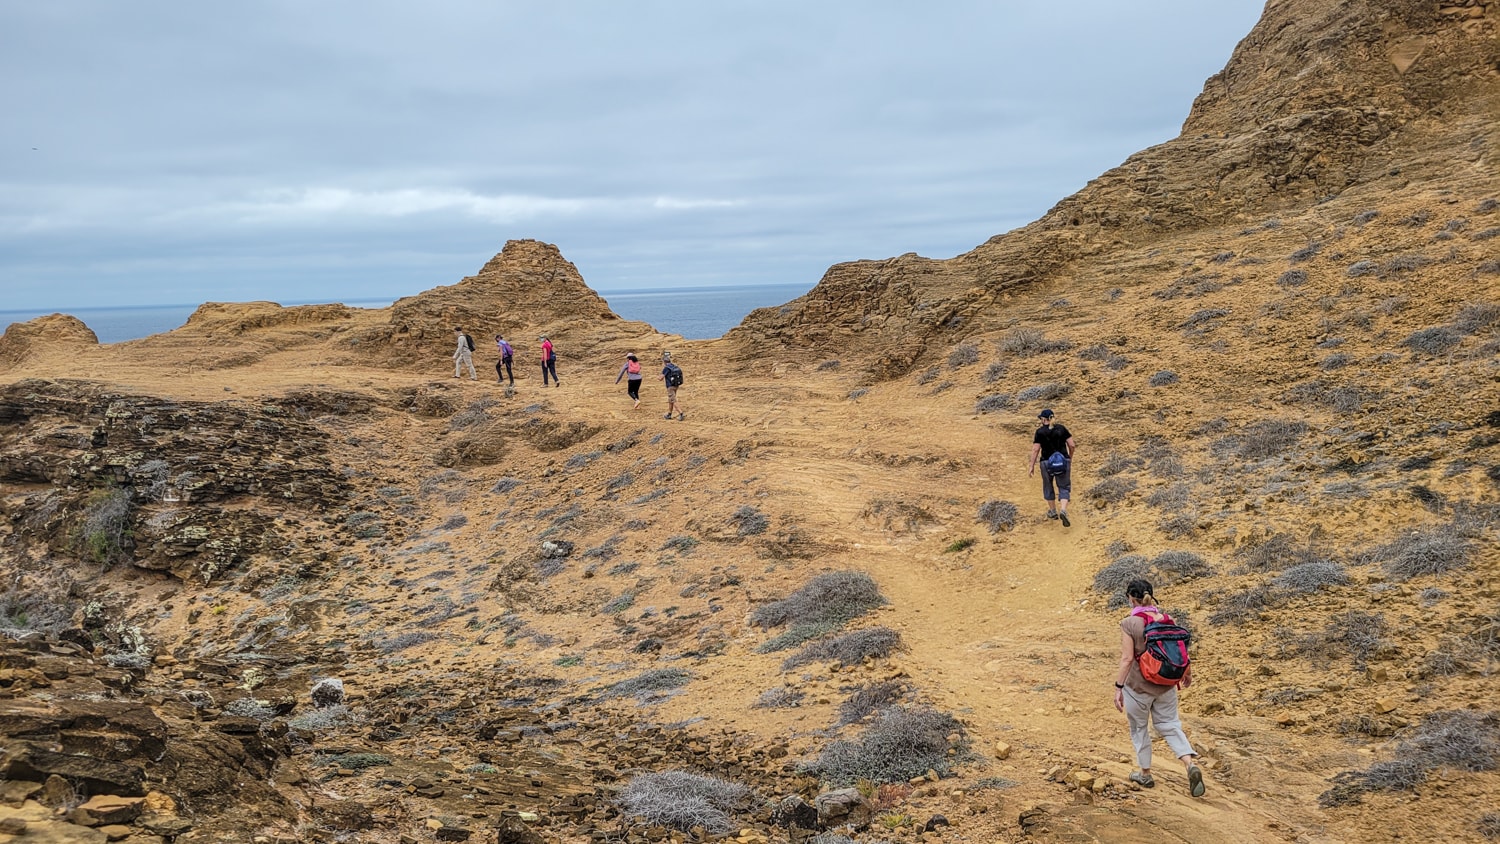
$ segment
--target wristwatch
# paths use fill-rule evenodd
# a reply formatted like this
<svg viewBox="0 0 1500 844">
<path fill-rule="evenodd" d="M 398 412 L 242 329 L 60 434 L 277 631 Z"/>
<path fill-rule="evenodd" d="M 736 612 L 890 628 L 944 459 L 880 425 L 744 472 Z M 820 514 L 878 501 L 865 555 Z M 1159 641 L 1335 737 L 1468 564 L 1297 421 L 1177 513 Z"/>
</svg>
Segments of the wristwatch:
<svg viewBox="0 0 1500 844">
<path fill-rule="evenodd" d="M 1117 689 L 1123 690 L 1124 686 L 1123 684 L 1119 683 L 1115 683 L 1114 686 Z"/>
</svg>

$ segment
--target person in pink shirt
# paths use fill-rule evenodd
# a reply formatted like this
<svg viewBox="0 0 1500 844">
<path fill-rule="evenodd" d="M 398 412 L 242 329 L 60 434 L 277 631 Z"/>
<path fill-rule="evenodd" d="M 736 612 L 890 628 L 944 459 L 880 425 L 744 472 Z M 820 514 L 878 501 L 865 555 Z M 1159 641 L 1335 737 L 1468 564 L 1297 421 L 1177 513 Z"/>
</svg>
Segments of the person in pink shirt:
<svg viewBox="0 0 1500 844">
<path fill-rule="evenodd" d="M 541 364 L 544 383 L 544 388 L 548 385 L 549 374 L 553 385 L 560 387 L 556 369 L 556 357 L 553 345 L 547 336 L 543 335 L 539 338 L 541 342 Z"/>
</svg>

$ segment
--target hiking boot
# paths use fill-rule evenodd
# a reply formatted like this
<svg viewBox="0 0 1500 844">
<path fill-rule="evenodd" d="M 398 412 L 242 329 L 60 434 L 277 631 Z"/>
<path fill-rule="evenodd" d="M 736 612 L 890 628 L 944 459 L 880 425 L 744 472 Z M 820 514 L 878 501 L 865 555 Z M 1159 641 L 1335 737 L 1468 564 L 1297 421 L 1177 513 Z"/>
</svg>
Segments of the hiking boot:
<svg viewBox="0 0 1500 844">
<path fill-rule="evenodd" d="M 1190 793 L 1192 797 L 1197 798 L 1204 796 L 1206 792 L 1206 788 L 1201 770 L 1197 765 L 1190 765 L 1187 770 L 1190 788 Z"/>
<path fill-rule="evenodd" d="M 1129 774 L 1129 780 L 1145 788 L 1153 788 L 1155 784 L 1153 777 L 1138 771 Z"/>
<path fill-rule="evenodd" d="M 1070 522 L 1068 517 L 1066 513 L 1060 513 L 1059 517 L 1064 527 L 1070 527 Z"/>
</svg>

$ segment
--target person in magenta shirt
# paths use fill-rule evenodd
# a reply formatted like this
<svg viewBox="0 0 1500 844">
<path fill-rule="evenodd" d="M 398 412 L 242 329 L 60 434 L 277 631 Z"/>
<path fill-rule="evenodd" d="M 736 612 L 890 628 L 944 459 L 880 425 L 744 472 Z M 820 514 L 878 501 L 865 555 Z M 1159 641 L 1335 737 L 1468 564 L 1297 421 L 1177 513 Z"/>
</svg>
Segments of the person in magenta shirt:
<svg viewBox="0 0 1500 844">
<path fill-rule="evenodd" d="M 548 384 L 549 374 L 553 385 L 560 387 L 560 382 L 557 377 L 556 366 L 556 357 L 553 345 L 547 336 L 543 335 L 539 338 L 541 342 L 541 364 L 544 383 L 545 388 Z"/>
</svg>

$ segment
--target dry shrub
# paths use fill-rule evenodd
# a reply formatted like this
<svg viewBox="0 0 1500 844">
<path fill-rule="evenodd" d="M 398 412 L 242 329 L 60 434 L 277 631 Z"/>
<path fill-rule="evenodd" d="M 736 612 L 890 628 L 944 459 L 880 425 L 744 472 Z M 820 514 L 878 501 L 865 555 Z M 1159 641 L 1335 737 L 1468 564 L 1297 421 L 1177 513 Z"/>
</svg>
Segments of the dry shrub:
<svg viewBox="0 0 1500 844">
<path fill-rule="evenodd" d="M 752 792 L 746 786 L 713 777 L 680 771 L 666 771 L 638 775 L 619 793 L 618 802 L 626 814 L 642 818 L 649 824 L 660 825 L 687 832 L 698 826 L 718 836 L 735 829 L 729 812 L 746 809 Z"/>
<path fill-rule="evenodd" d="M 861 721 L 870 714 L 888 709 L 900 701 L 905 691 L 905 685 L 896 679 L 862 686 L 841 705 L 838 726 L 843 726 Z"/>
<path fill-rule="evenodd" d="M 1303 594 L 1315 592 L 1327 586 L 1347 585 L 1350 581 L 1346 571 L 1341 564 L 1327 559 L 1300 564 L 1290 567 L 1272 581 L 1274 586 L 1293 594 Z"/>
<path fill-rule="evenodd" d="M 1473 550 L 1472 543 L 1450 529 L 1434 528 L 1411 533 L 1385 545 L 1370 549 L 1357 556 L 1356 561 L 1361 564 L 1379 564 L 1392 580 L 1403 582 L 1419 576 L 1441 574 L 1464 567 L 1469 563 Z"/>
<path fill-rule="evenodd" d="M 1043 330 L 1023 327 L 1014 329 L 1005 334 L 997 344 L 1001 352 L 1021 357 L 1062 352 L 1071 348 L 1073 344 L 1066 340 L 1046 340 Z"/>
<path fill-rule="evenodd" d="M 899 633 L 887 627 L 874 627 L 816 641 L 784 660 L 780 669 L 787 671 L 809 663 L 835 661 L 845 667 L 862 663 L 867 658 L 883 658 L 904 647 Z"/>
<path fill-rule="evenodd" d="M 774 709 L 795 708 L 799 706 L 805 697 L 805 693 L 784 687 L 764 691 L 752 705 L 752 709 Z"/>
<path fill-rule="evenodd" d="M 1453 327 L 1461 333 L 1471 335 L 1494 327 L 1500 323 L 1500 304 L 1486 302 L 1466 303 L 1460 310 L 1454 320 Z"/>
<path fill-rule="evenodd" d="M 886 603 L 873 579 L 863 572 L 844 571 L 819 574 L 796 592 L 784 599 L 757 608 L 751 615 L 751 623 L 764 628 L 778 627 L 789 624 L 798 625 L 825 623 L 840 625 Z"/>
<path fill-rule="evenodd" d="M 1400 344 L 1417 352 L 1435 355 L 1443 354 L 1457 346 L 1462 341 L 1462 335 L 1454 329 L 1446 326 L 1435 326 L 1416 331 L 1406 337 Z"/>
<path fill-rule="evenodd" d="M 964 750 L 964 727 L 953 716 L 926 708 L 908 710 L 896 709 L 889 711 L 865 730 L 857 741 L 836 741 L 823 751 L 810 769 L 837 786 L 848 785 L 863 779 L 876 784 L 907 781 L 933 770 L 941 776 L 950 773 L 953 759 L 948 752 L 954 748 L 948 737 L 956 732 L 960 737 L 958 750 Z"/>
<path fill-rule="evenodd" d="M 977 514 L 977 521 L 984 523 L 992 534 L 1013 528 L 1019 515 L 1018 507 L 1009 501 L 991 500 L 980 505 Z"/>
<path fill-rule="evenodd" d="M 1118 558 L 1097 572 L 1093 581 L 1093 589 L 1110 597 L 1108 606 L 1113 609 L 1129 604 L 1125 594 L 1125 587 L 1131 580 L 1148 578 L 1153 574 L 1150 562 L 1142 555 L 1128 554 Z"/>
<path fill-rule="evenodd" d="M 1276 605 L 1283 595 L 1269 585 L 1261 584 L 1226 594 L 1221 599 L 1215 609 L 1208 617 L 1209 623 L 1217 625 L 1242 621 L 1247 618 L 1258 615 L 1260 611 Z"/>
<path fill-rule="evenodd" d="M 1070 384 L 1059 382 L 1050 382 L 1024 388 L 1015 395 L 1018 402 L 1049 401 L 1061 398 L 1069 394 L 1073 390 Z"/>
<path fill-rule="evenodd" d="M 976 363 L 979 359 L 979 351 L 977 346 L 971 343 L 964 343 L 954 348 L 947 360 L 948 369 L 953 370 Z"/>
<path fill-rule="evenodd" d="M 1232 455 L 1247 460 L 1257 460 L 1285 454 L 1307 431 L 1307 424 L 1299 420 L 1262 420 L 1246 425 L 1238 434 L 1216 440 L 1212 447 L 1215 453 Z"/>
<path fill-rule="evenodd" d="M 986 414 L 998 412 L 1010 409 L 1015 406 L 1015 398 L 1008 393 L 986 395 L 976 402 L 975 413 Z"/>
<path fill-rule="evenodd" d="M 1411 791 L 1422 782 L 1430 771 L 1440 768 L 1471 772 L 1490 771 L 1500 766 L 1500 718 L 1494 713 L 1483 713 L 1466 710 L 1451 710 L 1430 713 L 1399 742 L 1395 751 L 1399 761 L 1380 762 L 1364 770 L 1343 772 L 1333 778 L 1334 787 L 1320 796 L 1320 804 L 1326 807 L 1359 803 L 1364 793 L 1379 791 Z"/>
<path fill-rule="evenodd" d="M 635 677 L 612 684 L 602 692 L 601 698 L 613 698 L 633 696 L 644 697 L 653 693 L 678 688 L 686 684 L 693 676 L 683 669 L 673 668 L 648 670 Z"/>
</svg>

